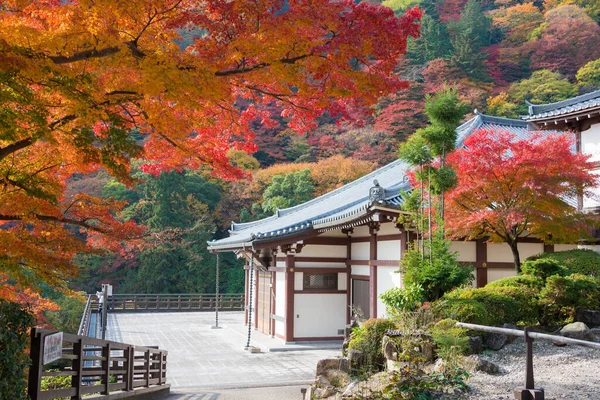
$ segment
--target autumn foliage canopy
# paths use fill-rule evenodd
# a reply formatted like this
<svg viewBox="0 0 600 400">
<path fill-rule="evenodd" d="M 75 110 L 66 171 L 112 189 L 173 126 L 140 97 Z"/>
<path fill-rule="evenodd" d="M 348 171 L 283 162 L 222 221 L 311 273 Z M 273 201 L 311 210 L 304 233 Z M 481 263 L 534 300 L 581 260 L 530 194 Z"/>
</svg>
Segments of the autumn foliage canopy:
<svg viewBox="0 0 600 400">
<path fill-rule="evenodd" d="M 576 209 L 578 194 L 591 195 L 591 189 L 597 184 L 591 172 L 593 164 L 588 160 L 589 156 L 574 152 L 574 142 L 571 134 L 557 134 L 545 132 L 533 132 L 524 140 L 507 131 L 479 129 L 472 133 L 464 142 L 464 146 L 448 156 L 448 163 L 457 171 L 458 183 L 448 194 L 446 200 L 446 227 L 455 238 L 475 238 L 488 237 L 493 241 L 506 243 L 512 248 L 517 270 L 520 264 L 517 245 L 520 238 L 530 235 L 552 242 L 572 243 L 578 240 L 586 228 L 585 217 Z"/>
<path fill-rule="evenodd" d="M 110 244 L 106 239 L 127 240 L 143 235 L 143 227 L 117 221 L 114 216 L 125 204 L 82 194 L 67 199 L 64 195 L 65 184 L 72 176 L 103 168 L 120 179 L 128 180 L 131 158 L 143 157 L 148 161 L 142 170 L 156 174 L 168 169 L 209 167 L 216 176 L 234 180 L 245 173 L 229 164 L 227 154 L 232 149 L 254 151 L 252 123 L 271 127 L 281 122 L 300 133 L 315 127 L 315 119 L 326 112 L 341 120 L 366 114 L 379 97 L 408 86 L 392 73 L 405 48 L 408 36 L 418 36 L 421 12 L 415 7 L 398 19 L 390 9 L 366 2 L 310 0 L 228 0 L 130 0 L 125 2 L 110 0 L 0 0 L 0 283 L 4 277 L 23 287 L 41 280 L 57 285 L 74 273 L 70 261 L 75 252 L 89 250 L 88 245 L 73 238 L 85 230 L 88 239 L 103 247 Z"/>
</svg>

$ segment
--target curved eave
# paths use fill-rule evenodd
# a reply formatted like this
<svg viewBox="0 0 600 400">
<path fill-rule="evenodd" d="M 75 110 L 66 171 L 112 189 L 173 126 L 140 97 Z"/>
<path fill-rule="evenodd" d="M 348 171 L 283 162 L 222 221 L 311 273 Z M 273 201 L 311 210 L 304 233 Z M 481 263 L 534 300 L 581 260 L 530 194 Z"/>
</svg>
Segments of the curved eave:
<svg viewBox="0 0 600 400">
<path fill-rule="evenodd" d="M 241 250 L 253 247 L 253 242 L 252 241 L 248 242 L 235 242 L 223 244 L 211 244 L 211 242 L 207 242 L 208 245 L 207 248 L 210 251 L 215 252 L 232 251 Z"/>
<path fill-rule="evenodd" d="M 600 110 L 600 104 L 586 108 L 582 107 L 571 110 L 561 110 L 554 112 L 548 112 L 535 115 L 527 116 L 522 117 L 528 121 L 538 123 L 559 122 L 564 122 L 561 120 L 569 120 L 583 118 L 590 118 L 592 114 L 597 114 Z"/>
</svg>

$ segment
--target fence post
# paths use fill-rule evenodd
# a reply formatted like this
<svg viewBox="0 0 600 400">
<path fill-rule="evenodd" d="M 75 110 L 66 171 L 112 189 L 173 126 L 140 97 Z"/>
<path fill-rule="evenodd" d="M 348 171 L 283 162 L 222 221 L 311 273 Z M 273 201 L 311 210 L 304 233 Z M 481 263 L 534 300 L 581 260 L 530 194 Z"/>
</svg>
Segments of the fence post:
<svg viewBox="0 0 600 400">
<path fill-rule="evenodd" d="M 103 372 L 102 382 L 104 385 L 104 389 L 102 394 L 108 395 L 110 391 L 109 385 L 110 377 L 110 343 L 107 343 L 105 347 L 103 347 L 102 352 L 102 356 L 106 359 L 102 363 L 102 374 Z"/>
<path fill-rule="evenodd" d="M 133 346 L 128 346 L 127 351 L 127 357 L 128 361 L 127 368 L 126 391 L 132 391 L 134 388 L 133 384 L 134 380 L 134 375 L 135 351 Z"/>
<path fill-rule="evenodd" d="M 150 385 L 150 379 L 151 359 L 151 353 L 149 349 L 145 351 L 146 370 L 146 385 L 144 386 L 149 387 Z"/>
<path fill-rule="evenodd" d="M 30 333 L 31 337 L 31 343 L 30 356 L 32 363 L 29 370 L 28 393 L 31 400 L 38 400 L 40 391 L 40 387 L 42 372 L 42 352 L 43 350 L 42 337 L 37 328 L 32 328 Z"/>
<path fill-rule="evenodd" d="M 72 387 L 76 387 L 76 395 L 72 396 L 72 400 L 77 400 L 81 398 L 82 380 L 83 365 L 84 365 L 83 359 L 84 353 L 83 349 L 84 347 L 83 338 L 80 338 L 79 340 L 73 343 L 73 354 L 78 357 L 72 362 L 72 369 L 78 373 L 72 377 Z"/>
</svg>

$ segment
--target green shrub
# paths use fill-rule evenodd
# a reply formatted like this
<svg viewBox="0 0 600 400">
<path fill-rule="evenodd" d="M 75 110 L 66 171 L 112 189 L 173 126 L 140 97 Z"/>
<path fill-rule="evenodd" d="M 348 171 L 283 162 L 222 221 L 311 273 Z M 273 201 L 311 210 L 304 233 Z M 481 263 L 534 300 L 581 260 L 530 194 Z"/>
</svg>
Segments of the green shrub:
<svg viewBox="0 0 600 400">
<path fill-rule="evenodd" d="M 515 324 L 521 321 L 530 321 L 536 317 L 535 309 L 536 301 L 534 297 L 517 288 L 503 287 L 485 288 L 469 289 L 460 291 L 460 298 L 475 300 L 483 304 L 488 312 L 491 325 L 498 326 L 507 323 Z"/>
<path fill-rule="evenodd" d="M 423 290 L 422 286 L 415 284 L 410 284 L 402 288 L 393 288 L 381 294 L 380 297 L 386 308 L 386 312 L 391 316 L 397 315 L 400 312 L 411 312 L 417 309 L 421 304 L 423 300 Z"/>
<path fill-rule="evenodd" d="M 28 330 L 34 325 L 34 318 L 29 310 L 18 304 L 0 300 L 0 399 L 27 399 L 27 385 L 26 368 L 31 364 L 26 352 L 29 340 Z"/>
<path fill-rule="evenodd" d="M 433 303 L 433 311 L 436 316 L 442 318 L 447 318 L 462 322 L 484 325 L 489 325 L 490 321 L 490 316 L 484 305 L 478 301 L 472 299 L 450 298 L 443 298 Z"/>
<path fill-rule="evenodd" d="M 573 320 L 578 309 L 597 309 L 600 305 L 600 292 L 599 283 L 596 279 L 580 274 L 573 274 L 568 276 L 552 276 L 547 279 L 546 285 L 539 295 L 539 301 L 543 309 L 542 317 L 540 322 L 545 325 L 563 322 Z"/>
<path fill-rule="evenodd" d="M 545 283 L 544 279 L 537 277 L 529 275 L 517 275 L 513 276 L 504 278 L 488 283 L 485 287 L 487 288 L 510 287 L 519 288 L 523 290 L 528 290 L 538 292 L 544 287 Z"/>
<path fill-rule="evenodd" d="M 536 277 L 545 280 L 549 277 L 554 275 L 558 275 L 563 276 L 568 275 L 567 269 L 560 264 L 556 260 L 549 258 L 542 258 L 537 260 L 528 260 L 523 263 L 521 267 L 521 272 L 525 275 Z"/>
<path fill-rule="evenodd" d="M 408 285 L 413 284 L 420 285 L 423 289 L 423 294 L 426 301 L 434 301 L 443 296 L 443 294 L 457 287 L 468 284 L 472 281 L 472 267 L 461 265 L 457 260 L 457 256 L 455 252 L 450 251 L 450 242 L 442 239 L 436 239 L 431 244 L 432 261 L 430 263 L 428 254 L 423 258 L 420 251 L 416 248 L 412 248 L 407 251 L 403 257 L 402 264 L 402 271 L 404 274 L 404 282 Z"/>
<path fill-rule="evenodd" d="M 431 334 L 433 342 L 437 345 L 437 353 L 444 361 L 445 365 L 445 369 L 453 370 L 456 368 L 460 367 L 460 356 L 464 354 L 467 351 L 469 343 L 469 339 L 466 334 L 467 330 L 456 326 L 456 321 L 449 319 L 444 319 L 435 324 L 431 329 Z"/>
<path fill-rule="evenodd" d="M 566 267 L 570 274 L 577 273 L 600 278 L 600 254 L 592 250 L 584 249 L 575 249 L 573 250 L 549 253 L 545 253 L 528 258 L 528 260 L 551 259 Z"/>
<path fill-rule="evenodd" d="M 396 328 L 395 323 L 387 319 L 374 318 L 366 321 L 363 325 L 356 328 L 352 331 L 351 339 L 347 348 L 360 351 L 365 355 L 369 367 L 375 370 L 379 370 L 383 367 L 385 360 L 382 350 L 382 338 L 388 330 L 392 330 Z"/>
</svg>

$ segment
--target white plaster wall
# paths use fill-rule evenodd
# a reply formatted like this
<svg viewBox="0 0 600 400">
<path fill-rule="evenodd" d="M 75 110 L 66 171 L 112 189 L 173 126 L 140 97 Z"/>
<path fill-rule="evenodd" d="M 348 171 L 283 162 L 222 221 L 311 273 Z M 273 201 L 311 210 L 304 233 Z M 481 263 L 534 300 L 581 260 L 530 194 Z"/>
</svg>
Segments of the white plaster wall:
<svg viewBox="0 0 600 400">
<path fill-rule="evenodd" d="M 303 273 L 301 272 L 295 272 L 294 275 L 294 290 L 303 290 Z"/>
<path fill-rule="evenodd" d="M 391 241 L 387 241 L 377 242 L 377 260 L 401 260 L 401 240 L 393 240 Z"/>
<path fill-rule="evenodd" d="M 555 244 L 554 246 L 554 250 L 555 252 L 572 250 L 575 249 L 577 249 L 579 247 L 575 244 Z"/>
<path fill-rule="evenodd" d="M 352 272 L 350 273 L 353 275 L 357 275 L 370 276 L 370 267 L 365 265 L 353 265 L 351 268 Z"/>
<path fill-rule="evenodd" d="M 520 258 L 523 262 L 528 257 L 540 254 L 544 252 L 544 247 L 543 243 L 519 243 L 518 246 Z"/>
<path fill-rule="evenodd" d="M 487 243 L 487 258 L 488 262 L 512 262 L 514 261 L 511 249 L 506 243 Z M 521 260 L 525 260 L 526 258 L 543 252 L 543 243 L 518 243 L 519 254 Z"/>
<path fill-rule="evenodd" d="M 347 254 L 347 245 L 334 245 L 336 246 L 328 245 L 309 245 L 302 248 L 301 252 L 296 256 L 301 257 L 325 257 L 342 258 L 346 258 Z"/>
<path fill-rule="evenodd" d="M 398 267 L 378 266 L 377 269 L 377 316 L 381 317 L 385 315 L 385 306 L 382 301 L 379 297 L 382 293 L 394 287 L 401 287 L 401 274 L 395 271 L 398 271 Z"/>
<path fill-rule="evenodd" d="M 369 227 L 367 226 L 356 226 L 358 227 L 354 227 L 352 235 L 352 237 L 359 237 L 370 236 L 369 229 Z"/>
<path fill-rule="evenodd" d="M 285 299 L 285 273 L 276 273 L 275 280 L 276 287 L 276 291 L 275 314 L 279 317 L 284 318 L 286 317 L 285 312 L 286 308 Z M 275 325 L 275 333 L 281 335 L 285 335 L 285 323 L 281 321 L 276 320 Z"/>
<path fill-rule="evenodd" d="M 514 268 L 509 269 L 499 268 L 492 268 L 488 269 L 488 283 L 499 279 L 516 275 Z"/>
<path fill-rule="evenodd" d="M 377 233 L 377 235 L 390 235 L 399 234 L 400 230 L 395 226 L 395 223 L 390 221 L 391 222 L 387 222 L 380 224 L 380 229 Z"/>
<path fill-rule="evenodd" d="M 597 169 L 591 172 L 595 176 L 596 182 L 596 186 L 591 189 L 591 194 L 583 197 L 583 207 L 585 208 L 596 207 L 600 206 L 600 170 Z M 599 144 L 600 146 L 600 141 Z"/>
<path fill-rule="evenodd" d="M 578 245 L 577 248 L 582 249 L 586 249 L 595 251 L 600 253 L 600 245 Z"/>
<path fill-rule="evenodd" d="M 369 260 L 370 258 L 370 243 L 368 242 L 359 242 L 357 243 L 352 243 L 351 246 L 351 256 L 353 260 Z"/>
<path fill-rule="evenodd" d="M 276 261 L 276 267 L 286 267 L 286 262 L 284 261 Z"/>
<path fill-rule="evenodd" d="M 451 243 L 450 250 L 458 253 L 458 261 L 465 262 L 476 262 L 476 242 L 464 241 L 452 241 Z"/>
<path fill-rule="evenodd" d="M 581 132 L 581 145 L 582 153 L 585 154 L 591 155 L 590 161 L 600 161 L 600 124 L 593 124 L 590 129 Z"/>
<path fill-rule="evenodd" d="M 346 294 L 295 294 L 294 338 L 323 337 L 332 337 L 341 336 L 338 332 L 339 329 L 344 329 L 346 322 Z"/>
<path fill-rule="evenodd" d="M 347 273 L 338 273 L 338 290 L 347 290 Z"/>
</svg>

